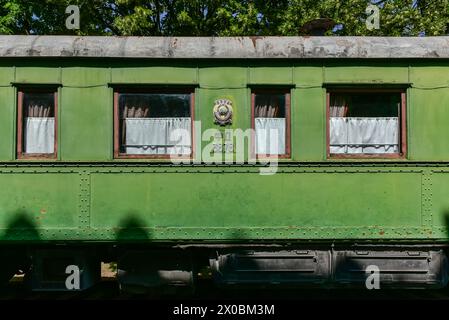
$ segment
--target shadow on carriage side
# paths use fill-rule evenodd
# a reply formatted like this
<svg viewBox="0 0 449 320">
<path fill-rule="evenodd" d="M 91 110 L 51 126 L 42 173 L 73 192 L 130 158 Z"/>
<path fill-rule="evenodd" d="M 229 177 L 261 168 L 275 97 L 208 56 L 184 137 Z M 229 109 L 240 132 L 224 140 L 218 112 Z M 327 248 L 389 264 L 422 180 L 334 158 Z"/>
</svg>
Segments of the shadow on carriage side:
<svg viewBox="0 0 449 320">
<path fill-rule="evenodd" d="M 28 247 L 34 243 L 39 242 L 40 237 L 37 226 L 31 218 L 29 213 L 24 210 L 16 210 L 11 216 L 13 217 L 4 230 L 0 235 L 0 287 L 5 286 L 12 277 L 16 274 L 22 274 L 28 272 L 31 266 L 31 261 Z"/>
</svg>

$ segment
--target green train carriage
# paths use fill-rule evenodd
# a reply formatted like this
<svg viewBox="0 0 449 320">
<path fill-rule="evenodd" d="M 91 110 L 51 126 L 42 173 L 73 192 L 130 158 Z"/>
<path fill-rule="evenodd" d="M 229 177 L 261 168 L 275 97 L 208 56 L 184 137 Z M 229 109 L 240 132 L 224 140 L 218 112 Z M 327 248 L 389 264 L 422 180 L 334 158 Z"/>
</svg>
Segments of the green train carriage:
<svg viewBox="0 0 449 320">
<path fill-rule="evenodd" d="M 18 269 L 25 270 L 33 290 L 64 290 L 65 267 L 74 263 L 82 269 L 82 289 L 98 281 L 100 261 L 118 261 L 119 279 L 123 287 L 141 286 L 151 288 L 178 286 L 194 287 L 201 269 L 209 268 L 218 285 L 364 286 L 367 266 L 374 265 L 380 269 L 382 287 L 445 287 L 448 279 L 447 250 L 449 214 L 449 141 L 449 39 L 445 37 L 419 38 L 294 37 L 195 38 L 27 36 L 0 36 L 0 217 L 1 275 L 8 280 Z M 175 146 L 172 135 L 176 128 L 189 135 Z M 239 130 L 251 133 L 239 140 L 233 134 Z"/>
</svg>

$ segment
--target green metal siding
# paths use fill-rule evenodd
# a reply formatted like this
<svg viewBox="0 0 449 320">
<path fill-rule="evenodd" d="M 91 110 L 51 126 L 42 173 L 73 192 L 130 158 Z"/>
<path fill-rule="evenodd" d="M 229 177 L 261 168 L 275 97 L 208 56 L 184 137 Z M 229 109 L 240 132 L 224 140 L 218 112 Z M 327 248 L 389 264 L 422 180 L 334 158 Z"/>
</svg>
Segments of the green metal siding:
<svg viewBox="0 0 449 320">
<path fill-rule="evenodd" d="M 376 62 L 366 63 L 368 62 L 355 62 L 347 63 L 343 68 L 340 62 L 335 62 L 325 66 L 324 74 L 324 82 L 331 82 L 356 83 L 406 83 L 409 81 L 408 77 L 408 66 L 409 65 L 389 62 L 388 64 Z"/>
<path fill-rule="evenodd" d="M 17 67 L 15 71 L 15 76 L 14 81 L 18 83 L 59 83 L 61 80 L 61 68 L 50 66 L 46 67 L 26 66 L 22 67 Z"/>
<path fill-rule="evenodd" d="M 276 63 L 278 64 L 266 65 L 255 64 L 248 67 L 248 83 L 256 85 L 268 85 L 266 84 L 279 85 L 294 84 L 293 73 L 293 69 L 291 65 L 287 65 L 284 63 Z"/>
<path fill-rule="evenodd" d="M 85 67 L 68 67 L 62 69 L 62 84 L 59 109 L 60 119 L 59 123 L 60 131 L 59 141 L 58 145 L 59 149 L 60 159 L 67 161 L 104 161 L 112 159 L 113 118 L 112 109 L 112 89 L 107 87 L 107 83 L 110 82 L 110 70 L 107 68 Z"/>
<path fill-rule="evenodd" d="M 207 88 L 241 88 L 246 86 L 248 81 L 247 76 L 247 68 L 240 66 L 228 66 L 210 67 L 207 66 L 199 68 L 199 81 L 200 87 Z"/>
<path fill-rule="evenodd" d="M 303 65 L 299 64 L 292 67 L 293 79 L 294 84 L 298 87 L 304 88 L 304 87 L 308 88 L 313 87 L 321 87 L 324 81 L 323 74 L 324 76 L 324 66 L 321 64 L 316 63 L 312 64 L 307 64 Z"/>
<path fill-rule="evenodd" d="M 311 228 L 328 227 L 343 227 L 349 224 L 356 227 L 376 226 L 391 227 L 397 226 L 408 227 L 421 227 L 420 173 L 308 173 L 296 174 L 280 173 L 270 176 L 248 173 L 229 173 L 224 174 L 168 173 L 143 173 L 138 175 L 124 174 L 92 174 L 91 179 L 91 226 L 97 228 L 105 228 L 119 227 L 124 214 L 141 218 L 145 226 L 155 227 L 198 228 L 206 227 L 227 228 L 252 227 L 297 227 L 306 226 Z M 402 198 L 414 195 L 405 202 Z"/>
<path fill-rule="evenodd" d="M 2 62 L 0 65 L 0 136 L 3 137 L 0 141 L 0 161 L 5 161 L 12 160 L 14 156 L 14 139 L 15 135 L 14 131 L 15 103 L 15 89 L 10 85 L 14 80 L 14 67 Z"/>
<path fill-rule="evenodd" d="M 325 132 L 326 125 L 325 116 L 326 118 L 325 103 L 325 91 L 321 88 L 311 88 L 309 89 L 294 89 L 292 97 L 292 114 L 291 118 L 292 126 L 291 138 L 292 148 L 292 159 L 299 161 L 321 161 L 325 160 L 326 154 L 326 130 Z"/>
<path fill-rule="evenodd" d="M 350 167 L 310 166 L 280 167 L 277 174 L 270 176 L 259 175 L 258 168 L 248 166 L 232 168 L 207 166 L 193 168 L 137 166 L 77 166 L 65 167 L 2 168 L 1 173 L 1 200 L 0 240 L 121 240 L 123 234 L 132 234 L 135 240 L 168 240 L 193 239 L 214 240 L 259 239 L 298 240 L 367 239 L 431 240 L 446 239 L 448 228 L 446 224 L 449 201 L 444 192 L 449 186 L 446 167 L 387 166 L 383 165 Z"/>
<path fill-rule="evenodd" d="M 13 159 L 14 155 L 14 149 L 15 145 L 14 141 L 15 133 L 15 121 L 14 123 L 15 115 L 15 107 L 14 109 L 15 101 L 15 89 L 11 87 L 0 87 L 0 136 L 2 137 L 0 141 L 0 161 L 8 161 Z"/>
<path fill-rule="evenodd" d="M 446 64 L 436 66 L 432 63 L 428 62 L 424 64 L 418 63 L 417 66 L 410 67 L 411 81 L 414 86 L 410 89 L 409 118 L 409 143 L 411 147 L 410 160 L 425 161 L 447 161 L 449 158 L 449 150 L 446 137 L 449 137 L 449 128 L 448 124 L 449 114 L 449 87 L 449 66 Z"/>
<path fill-rule="evenodd" d="M 40 173 L 20 173 L 20 172 L 4 174 L 0 175 L 0 196 L 1 202 L 0 229 L 10 229 L 35 228 L 42 228 L 46 229 L 59 228 L 76 228 L 79 224 L 78 218 L 79 178 L 77 173 L 45 173 L 45 171 Z M 16 235 L 20 238 L 20 232 Z"/>
<path fill-rule="evenodd" d="M 432 197 L 430 203 L 431 207 L 429 209 L 432 214 L 429 218 L 433 226 L 438 227 L 449 227 L 449 179 L 448 170 L 437 170 L 437 172 L 433 173 L 431 179 L 432 183 L 431 187 L 432 193 Z"/>
<path fill-rule="evenodd" d="M 444 240 L 448 238 L 449 183 L 447 165 L 449 161 L 449 88 L 449 62 L 443 60 L 436 62 L 346 61 L 328 60 L 308 62 L 195 61 L 115 60 L 10 60 L 2 61 L 0 68 L 0 193 L 0 240 L 106 240 L 185 240 L 286 239 L 290 240 L 327 239 L 363 239 Z M 209 128 L 218 128 L 213 122 L 212 106 L 217 98 L 232 99 L 234 110 L 233 124 L 227 128 L 250 129 L 250 85 L 291 85 L 291 145 L 292 159 L 282 159 L 277 175 L 261 176 L 257 166 L 169 166 L 169 160 L 113 160 L 113 91 L 111 84 L 160 84 L 195 85 L 195 120 L 200 120 L 202 132 Z M 322 84 L 329 83 L 412 84 L 407 91 L 407 108 L 408 154 L 406 160 L 326 160 L 326 135 L 325 90 Z M 59 83 L 59 159 L 55 161 L 33 161 L 31 165 L 15 159 L 15 127 L 16 91 L 12 83 Z M 201 153 L 199 140 L 200 132 L 196 132 L 196 157 Z"/>
<path fill-rule="evenodd" d="M 116 67 L 111 69 L 111 81 L 114 83 L 138 83 L 161 84 L 194 84 L 198 83 L 197 69 L 195 67 L 177 66 L 159 66 L 161 65 L 143 66 L 139 65 L 134 67 Z"/>
<path fill-rule="evenodd" d="M 201 121 L 201 129 L 202 133 L 209 129 L 220 129 L 224 138 L 224 133 L 226 129 L 237 129 L 241 128 L 244 130 L 251 127 L 251 116 L 250 105 L 247 96 L 249 96 L 250 91 L 246 88 L 234 89 L 203 89 L 201 88 L 197 90 L 201 100 L 200 104 L 196 103 L 198 107 L 195 116 L 195 121 Z M 233 124 L 225 127 L 218 127 L 214 123 L 214 119 L 212 110 L 215 100 L 220 98 L 225 98 L 230 99 L 233 103 Z M 201 144 L 197 143 L 196 148 L 197 154 L 201 153 L 202 155 L 204 149 L 210 150 L 213 142 L 213 136 L 206 132 L 203 136 L 208 141 L 201 141 Z M 219 154 L 217 158 L 220 162 L 224 161 L 224 157 Z M 244 159 L 247 160 L 247 145 L 245 145 L 245 155 Z M 202 108 L 203 105 L 210 106 L 209 108 Z M 196 133 L 199 139 L 200 134 Z"/>
<path fill-rule="evenodd" d="M 60 151 L 61 159 L 67 161 L 103 161 L 112 159 L 113 127 L 112 89 L 103 87 L 95 88 L 69 88 L 63 87 L 61 91 L 60 124 L 61 131 L 58 146 Z M 73 125 L 75 124 L 84 124 L 82 125 Z"/>
</svg>

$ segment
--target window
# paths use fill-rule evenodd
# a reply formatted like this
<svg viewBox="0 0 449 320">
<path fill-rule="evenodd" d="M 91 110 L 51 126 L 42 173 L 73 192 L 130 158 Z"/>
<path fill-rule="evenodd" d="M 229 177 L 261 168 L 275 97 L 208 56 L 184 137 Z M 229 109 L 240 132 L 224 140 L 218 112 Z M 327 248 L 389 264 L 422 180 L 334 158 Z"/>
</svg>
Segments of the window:
<svg viewBox="0 0 449 320">
<path fill-rule="evenodd" d="M 56 158 L 57 146 L 57 94 L 55 89 L 34 88 L 19 90 L 18 94 L 17 153 L 18 159 L 29 158 Z"/>
<path fill-rule="evenodd" d="M 193 103 L 194 95 L 192 91 L 180 90 L 137 90 L 133 91 L 127 90 L 114 93 L 115 125 L 114 152 L 116 158 L 168 158 L 172 155 L 190 157 L 192 156 L 192 127 Z"/>
<path fill-rule="evenodd" d="M 328 92 L 327 96 L 328 114 L 328 153 L 330 157 L 362 157 L 395 158 L 404 156 L 406 152 L 405 133 L 405 92 L 396 90 L 386 90 L 337 90 Z"/>
<path fill-rule="evenodd" d="M 252 92 L 252 97 L 251 101 L 252 107 L 252 127 L 254 130 L 253 154 L 257 157 L 269 157 L 276 156 L 282 158 L 288 158 L 290 155 L 290 93 L 285 90 L 257 90 Z"/>
</svg>

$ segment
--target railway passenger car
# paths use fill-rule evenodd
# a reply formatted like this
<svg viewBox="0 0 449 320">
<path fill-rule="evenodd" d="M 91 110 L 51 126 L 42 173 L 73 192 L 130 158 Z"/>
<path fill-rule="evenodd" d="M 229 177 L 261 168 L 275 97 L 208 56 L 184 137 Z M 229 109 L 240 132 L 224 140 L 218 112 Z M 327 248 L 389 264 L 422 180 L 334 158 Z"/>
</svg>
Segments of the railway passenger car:
<svg viewBox="0 0 449 320">
<path fill-rule="evenodd" d="M 0 278 L 5 281 L 22 269 L 29 283 L 34 290 L 66 290 L 67 266 L 79 266 L 82 290 L 99 281 L 100 261 L 118 261 L 118 278 L 123 288 L 171 289 L 194 288 L 198 280 L 210 273 L 217 286 L 254 286 L 349 287 L 365 286 L 368 270 L 380 270 L 380 288 L 445 288 L 448 279 L 447 250 L 449 230 L 449 37 L 396 38 L 320 37 L 249 37 L 233 38 L 0 36 Z"/>
</svg>

